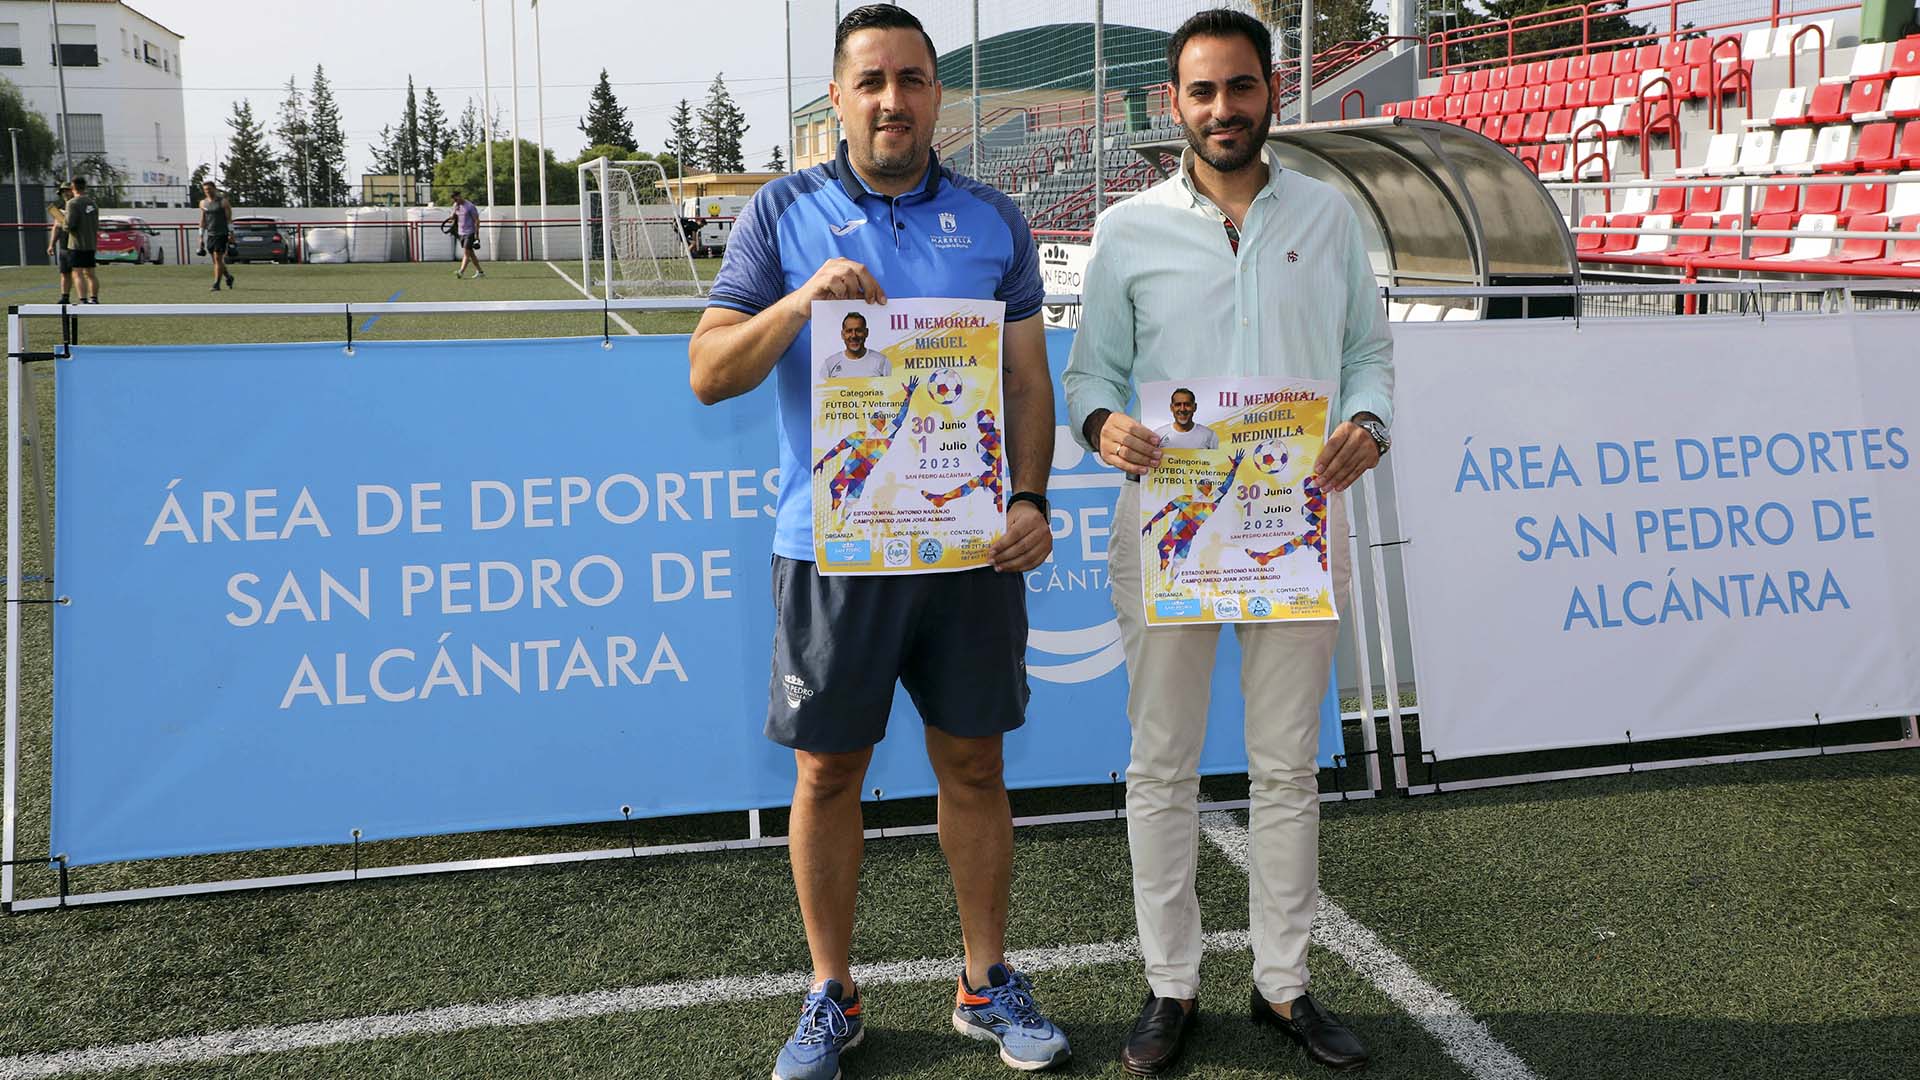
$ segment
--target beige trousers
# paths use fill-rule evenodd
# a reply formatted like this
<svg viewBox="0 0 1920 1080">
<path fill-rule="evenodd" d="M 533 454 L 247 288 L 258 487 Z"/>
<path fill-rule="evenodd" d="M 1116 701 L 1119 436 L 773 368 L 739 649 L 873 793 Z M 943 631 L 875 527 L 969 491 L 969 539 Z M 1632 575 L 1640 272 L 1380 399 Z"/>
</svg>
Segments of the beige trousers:
<svg viewBox="0 0 1920 1080">
<path fill-rule="evenodd" d="M 1109 571 L 1128 672 L 1132 746 L 1127 778 L 1127 810 L 1137 924 L 1149 983 L 1154 995 L 1188 1000 L 1198 996 L 1202 933 L 1195 883 L 1198 842 L 1199 768 L 1219 627 L 1145 627 L 1138 524 L 1141 483 L 1123 482 L 1114 520 Z M 1256 986 L 1269 1001 L 1287 1001 L 1306 990 L 1308 940 L 1316 905 L 1319 808 L 1316 761 L 1320 710 L 1337 636 L 1337 623 L 1323 622 L 1294 625 L 1237 626 L 1250 786 L 1250 929 Z M 1344 496 L 1331 496 L 1328 530 L 1336 603 L 1345 607 L 1351 571 Z"/>
</svg>

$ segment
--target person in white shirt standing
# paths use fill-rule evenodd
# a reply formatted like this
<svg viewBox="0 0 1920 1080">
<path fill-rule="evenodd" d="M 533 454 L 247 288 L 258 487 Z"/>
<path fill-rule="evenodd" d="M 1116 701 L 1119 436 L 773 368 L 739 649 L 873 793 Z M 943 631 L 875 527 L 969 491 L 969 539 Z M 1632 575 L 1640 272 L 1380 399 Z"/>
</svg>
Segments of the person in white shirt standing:
<svg viewBox="0 0 1920 1080">
<path fill-rule="evenodd" d="M 1190 146 L 1176 175 L 1101 214 L 1083 287 L 1083 316 L 1064 383 L 1076 437 L 1135 480 L 1179 437 L 1157 435 L 1125 412 L 1133 384 L 1211 376 L 1282 375 L 1339 381 L 1332 417 L 1341 417 L 1311 471 L 1330 496 L 1348 488 L 1387 451 L 1392 388 L 1391 340 L 1357 217 L 1335 188 L 1286 169 L 1265 145 L 1279 88 L 1268 29 L 1246 14 L 1216 9 L 1191 17 L 1168 42 L 1171 99 Z M 1175 1060 L 1197 1010 L 1202 935 L 1196 891 L 1198 767 L 1218 626 L 1145 628 L 1138 535 L 1118 526 L 1110 551 L 1111 585 L 1127 663 L 1132 746 L 1126 799 L 1137 920 L 1150 990 L 1122 1052 L 1122 1066 L 1135 1075 L 1158 1075 Z M 1252 1018 L 1281 1030 L 1324 1066 L 1357 1069 L 1369 1060 L 1361 1040 L 1306 992 L 1309 932 L 1316 907 L 1319 811 L 1316 757 L 1319 713 L 1337 637 L 1336 623 L 1238 626 L 1250 785 L 1251 936 L 1254 956 Z M 1138 520 L 1140 483 L 1124 483 L 1115 513 L 1118 523 Z M 1342 544 L 1331 568 L 1336 595 L 1346 596 L 1351 569 Z M 1343 503 L 1333 499 L 1328 535 L 1345 536 Z"/>
<path fill-rule="evenodd" d="M 1155 429 L 1154 433 L 1159 439 L 1159 446 L 1181 449 L 1219 449 L 1218 433 L 1208 425 L 1196 424 L 1197 398 L 1192 390 L 1183 387 L 1175 390 L 1170 397 L 1170 410 L 1174 418 L 1174 423 Z"/>
<path fill-rule="evenodd" d="M 866 348 L 869 335 L 868 320 L 858 312 L 850 312 L 842 319 L 841 332 L 844 349 L 822 361 L 822 379 L 886 376 L 891 372 L 891 363 L 883 352 Z"/>
</svg>

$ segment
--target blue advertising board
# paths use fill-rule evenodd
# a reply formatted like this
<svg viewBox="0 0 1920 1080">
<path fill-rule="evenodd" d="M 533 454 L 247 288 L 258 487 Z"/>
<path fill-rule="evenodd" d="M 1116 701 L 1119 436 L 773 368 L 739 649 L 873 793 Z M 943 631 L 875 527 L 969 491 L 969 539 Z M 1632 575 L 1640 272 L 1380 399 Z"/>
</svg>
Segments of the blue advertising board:
<svg viewBox="0 0 1920 1080">
<path fill-rule="evenodd" d="M 784 805 L 792 795 L 792 755 L 761 736 L 769 692 L 770 551 L 776 488 L 770 387 L 709 409 L 687 393 L 685 337 L 596 339 L 363 343 L 349 356 L 336 344 L 78 349 L 58 366 L 59 484 L 57 551 L 64 605 L 56 614 L 53 848 L 75 864 L 343 841 L 606 820 Z M 1106 545 L 1118 475 L 1078 450 L 1061 428 L 1053 478 L 1055 557 L 1030 574 L 1029 722 L 1005 744 L 1010 787 L 1103 782 L 1127 766 L 1126 680 L 1107 587 Z M 911 704 L 903 693 L 866 785 L 892 800 L 934 791 Z M 1203 772 L 1244 772 L 1236 652 L 1228 638 L 1219 657 Z M 1332 693 L 1323 709 L 1323 763 L 1340 744 Z M 1065 363 L 1071 332 L 1048 332 L 1055 378 Z"/>
</svg>

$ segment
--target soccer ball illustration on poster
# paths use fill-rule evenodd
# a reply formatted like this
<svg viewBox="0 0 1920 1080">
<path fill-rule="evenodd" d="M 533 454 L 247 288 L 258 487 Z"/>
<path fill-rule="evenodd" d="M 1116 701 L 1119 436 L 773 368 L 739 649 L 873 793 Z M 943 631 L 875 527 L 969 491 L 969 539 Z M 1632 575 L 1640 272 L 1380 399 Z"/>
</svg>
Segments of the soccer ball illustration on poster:
<svg viewBox="0 0 1920 1080">
<path fill-rule="evenodd" d="M 958 373 L 950 369 L 942 369 L 935 372 L 928 383 L 928 391 L 935 401 L 943 405 L 951 405 L 958 402 L 965 390 Z"/>
<path fill-rule="evenodd" d="M 1274 441 L 1257 445 L 1252 455 L 1252 463 L 1260 472 L 1273 477 L 1281 477 L 1286 474 L 1289 461 L 1289 456 L 1284 446 Z"/>
</svg>

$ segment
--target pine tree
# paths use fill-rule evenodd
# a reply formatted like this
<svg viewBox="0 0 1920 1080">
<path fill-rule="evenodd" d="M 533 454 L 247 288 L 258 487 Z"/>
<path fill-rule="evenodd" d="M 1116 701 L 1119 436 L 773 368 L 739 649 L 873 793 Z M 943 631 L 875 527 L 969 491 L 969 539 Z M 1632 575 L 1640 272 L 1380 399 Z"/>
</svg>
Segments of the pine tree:
<svg viewBox="0 0 1920 1080">
<path fill-rule="evenodd" d="M 775 172 L 785 172 L 789 169 L 784 157 L 783 149 L 779 144 L 775 144 L 765 167 L 766 171 Z"/>
<path fill-rule="evenodd" d="M 409 74 L 405 109 L 400 127 L 395 133 L 393 141 L 395 172 L 405 178 L 420 177 L 423 158 L 421 132 L 421 118 L 412 78 Z M 411 191 L 407 190 L 403 179 L 401 205 L 408 205 L 412 203 Z"/>
<path fill-rule="evenodd" d="M 311 206 L 311 127 L 303 97 L 295 77 L 290 76 L 286 88 L 286 97 L 281 106 L 274 134 L 280 145 L 280 162 L 289 205 Z"/>
<path fill-rule="evenodd" d="M 346 140 L 338 107 L 321 66 L 316 66 L 311 93 L 310 117 L 311 183 L 314 205 L 337 206 L 346 205 L 352 193 L 346 176 Z"/>
<path fill-rule="evenodd" d="M 452 142 L 442 156 L 454 149 L 461 149 L 479 145 L 482 139 L 482 128 L 476 107 L 472 99 L 468 98 L 459 120 Z"/>
<path fill-rule="evenodd" d="M 718 74 L 709 88 L 707 100 L 698 112 L 699 138 L 702 151 L 702 165 L 707 171 L 719 173 L 744 171 L 742 140 L 749 128 L 744 115 L 733 100 L 724 82 L 723 74 Z"/>
<path fill-rule="evenodd" d="M 398 151 L 392 125 L 384 125 L 370 150 L 370 171 L 377 175 L 392 175 L 398 172 Z"/>
<path fill-rule="evenodd" d="M 248 100 L 234 103 L 232 115 L 225 121 L 231 130 L 227 146 L 228 154 L 221 171 L 227 191 L 236 203 L 258 206 L 284 206 L 286 194 L 282 176 L 267 141 L 265 132 L 256 120 Z"/>
<path fill-rule="evenodd" d="M 578 126 L 589 145 L 617 145 L 630 152 L 636 149 L 631 123 L 624 109 L 619 105 L 611 87 L 607 70 L 602 68 L 597 83 L 591 92 L 588 113 Z"/>
<path fill-rule="evenodd" d="M 699 131 L 695 127 L 693 112 L 687 99 L 681 98 L 670 120 L 666 150 L 687 173 L 699 172 L 705 157 Z"/>
<path fill-rule="evenodd" d="M 452 136 L 446 115 L 431 86 L 424 90 L 419 113 L 419 136 L 421 160 L 418 170 L 423 177 L 430 177 L 439 160 L 447 152 Z"/>
</svg>

